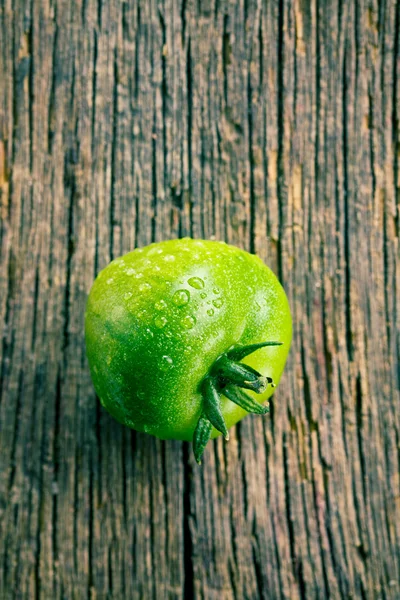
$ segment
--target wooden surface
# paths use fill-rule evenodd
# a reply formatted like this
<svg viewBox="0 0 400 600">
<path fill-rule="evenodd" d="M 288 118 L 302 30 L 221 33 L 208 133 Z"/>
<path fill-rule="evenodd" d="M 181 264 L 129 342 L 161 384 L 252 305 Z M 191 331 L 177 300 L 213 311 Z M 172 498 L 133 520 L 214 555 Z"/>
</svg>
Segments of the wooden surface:
<svg viewBox="0 0 400 600">
<path fill-rule="evenodd" d="M 0 464 L 0 599 L 247 599 L 400 598 L 400 458 L 399 337 L 400 325 L 399 214 L 400 12 L 399 0 L 293 0 L 125 0 L 0 0 L 0 252 Z M 285 287 L 293 310 L 294 338 L 290 358 L 269 419 L 250 416 L 231 431 L 231 441 L 210 444 L 201 469 L 195 464 L 190 445 L 178 442 L 161 442 L 118 425 L 100 407 L 91 384 L 85 355 L 83 325 L 86 296 L 96 273 L 116 256 L 148 242 L 185 235 L 223 239 L 257 253 L 276 271 Z"/>
</svg>

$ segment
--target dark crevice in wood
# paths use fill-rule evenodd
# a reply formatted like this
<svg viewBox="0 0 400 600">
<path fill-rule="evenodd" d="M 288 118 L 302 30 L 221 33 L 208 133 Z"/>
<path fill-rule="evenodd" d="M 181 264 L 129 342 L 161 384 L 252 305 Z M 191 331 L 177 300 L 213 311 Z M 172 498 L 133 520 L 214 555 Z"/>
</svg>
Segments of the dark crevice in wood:
<svg viewBox="0 0 400 600">
<path fill-rule="evenodd" d="M 79 560 L 78 553 L 80 532 L 79 531 L 77 514 L 79 516 L 79 471 L 80 467 L 79 448 L 78 443 L 75 448 L 74 457 L 74 463 L 73 492 L 73 503 L 74 513 L 76 516 L 73 523 L 73 559 L 75 571 L 78 571 L 79 567 Z M 78 393 L 75 399 L 75 407 L 78 408 Z M 90 505 L 92 502 L 92 497 L 90 494 Z M 91 534 L 89 533 L 89 539 Z M 89 554 L 90 556 L 90 549 Z"/>
<path fill-rule="evenodd" d="M 284 27 L 285 23 L 285 4 L 284 0 L 279 0 L 278 25 L 278 58 L 279 68 L 277 76 L 278 83 L 277 98 L 277 113 L 278 121 L 277 125 L 278 131 L 278 160 L 277 187 L 278 203 L 279 225 L 279 238 L 276 245 L 277 249 L 277 276 L 282 283 L 284 274 L 281 241 L 283 234 L 283 207 L 285 203 L 284 192 L 285 171 L 284 166 L 284 118 L 285 112 L 284 108 L 285 90 L 285 82 L 284 78 L 285 74 L 285 45 L 284 41 L 285 31 Z"/>
<path fill-rule="evenodd" d="M 14 346 L 13 342 L 15 331 L 9 332 L 12 321 L 12 313 L 14 306 L 14 300 L 16 284 L 16 260 L 11 246 L 9 253 L 8 261 L 7 278 L 8 285 L 6 295 L 4 323 L 2 346 L 2 359 L 0 373 L 0 406 L 3 400 L 3 396 L 6 390 L 5 385 L 8 370 L 7 366 L 12 355 L 13 346 Z"/>
<path fill-rule="evenodd" d="M 399 158 L 400 150 L 399 127 L 400 116 L 397 111 L 398 103 L 398 77 L 399 63 L 398 58 L 400 54 L 400 5 L 398 1 L 395 11 L 396 16 L 395 18 L 394 39 L 393 62 L 392 84 L 393 88 L 392 95 L 392 141 L 394 160 L 394 173 L 395 195 L 396 202 L 398 205 L 399 196 Z M 394 216 L 395 228 L 397 238 L 400 238 L 400 207 L 398 206 Z M 382 77 L 382 85 L 384 81 Z"/>
<path fill-rule="evenodd" d="M 88 5 L 89 0 L 82 0 L 81 5 L 81 21 L 82 23 L 86 23 L 87 19 L 87 15 Z M 55 3 L 55 6 L 57 6 L 57 3 Z"/>
<path fill-rule="evenodd" d="M 284 484 L 285 494 L 285 513 L 288 536 L 290 555 L 292 566 L 297 572 L 297 563 L 295 547 L 296 547 L 291 510 L 291 497 L 290 482 L 287 444 L 288 444 L 286 432 L 284 433 L 282 439 L 283 463 Z M 304 594 L 305 590 L 305 583 L 301 575 L 298 581 L 299 582 L 302 600 L 306 598 Z"/>
<path fill-rule="evenodd" d="M 103 464 L 102 439 L 102 432 L 101 419 L 102 409 L 99 398 L 96 396 L 95 400 L 96 404 L 95 421 L 95 433 L 96 445 L 97 457 L 96 464 L 98 465 L 97 470 L 97 498 L 98 504 L 101 504 L 103 493 L 103 489 L 102 472 L 101 465 Z"/>
<path fill-rule="evenodd" d="M 27 39 L 29 58 L 29 73 L 28 77 L 29 85 L 29 93 L 28 91 L 29 100 L 28 114 L 29 120 L 29 165 L 31 174 L 33 169 L 34 151 L 34 109 L 35 105 L 34 98 L 35 100 L 34 91 L 34 74 L 35 76 L 34 67 L 34 30 L 34 16 L 33 12 L 34 4 L 33 0 L 31 0 L 30 8 L 31 18 L 30 27 L 26 33 Z"/>
<path fill-rule="evenodd" d="M 54 424 L 54 432 L 52 453 L 53 475 L 53 484 L 58 491 L 59 488 L 60 453 L 61 412 L 61 399 L 62 395 L 61 390 L 61 370 L 59 369 L 57 376 L 55 393 Z M 57 569 L 56 565 L 58 564 L 59 552 L 57 536 L 58 512 L 58 494 L 53 494 L 52 501 L 52 513 L 51 517 L 52 529 L 52 555 L 53 569 Z"/>
<path fill-rule="evenodd" d="M 264 78 L 264 45 L 262 25 L 262 8 L 259 21 L 258 37 L 259 53 L 258 57 L 259 69 L 259 92 L 260 96 L 263 92 Z M 265 126 L 263 129 L 265 130 Z M 268 171 L 264 171 L 265 173 Z"/>
<path fill-rule="evenodd" d="M 304 344 L 304 340 L 302 340 L 301 345 L 301 361 L 303 381 L 304 391 L 303 389 L 305 412 L 306 410 L 306 417 L 309 425 L 309 429 L 310 433 L 318 430 L 318 423 L 314 420 L 312 412 L 312 390 L 310 385 L 309 378 L 307 371 L 306 360 L 306 350 Z"/>
<path fill-rule="evenodd" d="M 315 47 L 316 51 L 315 64 L 316 64 L 315 71 L 315 115 L 312 116 L 316 119 L 315 136 L 315 151 L 314 172 L 315 182 L 317 182 L 316 189 L 316 202 L 317 206 L 321 200 L 318 196 L 319 194 L 318 183 L 321 179 L 320 174 L 319 165 L 320 137 L 319 124 L 321 108 L 321 79 L 322 75 L 321 70 L 321 48 L 320 31 L 319 4 L 318 0 L 314 0 L 316 4 L 315 9 L 315 32 L 316 36 Z M 310 205 L 310 211 L 312 211 L 312 207 Z"/>
<path fill-rule="evenodd" d="M 249 251 L 254 254 L 256 251 L 255 242 L 256 220 L 256 210 L 257 210 L 254 185 L 254 169 L 253 144 L 253 125 L 252 102 L 251 73 L 250 74 L 251 64 L 251 57 L 248 65 L 247 80 L 247 98 L 248 106 L 247 113 L 248 117 L 249 143 L 248 154 L 249 152 L 250 178 L 250 204 L 249 211 L 250 209 L 249 222 Z"/>
<path fill-rule="evenodd" d="M 32 326 L 31 349 L 32 353 L 35 348 L 37 329 L 37 322 L 38 314 L 37 316 L 38 309 L 39 289 L 40 285 L 39 266 L 37 264 L 35 272 L 34 288 L 33 297 L 33 303 Z"/>
<path fill-rule="evenodd" d="M 166 441 L 161 441 L 160 443 L 162 471 L 161 476 L 163 496 L 164 506 L 167 507 L 169 506 L 168 497 L 168 486 L 167 473 L 168 465 L 166 447 Z M 165 512 L 165 519 L 164 523 L 165 537 L 165 554 L 167 557 L 170 542 L 169 535 L 168 518 L 168 514 L 166 509 Z"/>
<path fill-rule="evenodd" d="M 21 421 L 22 396 L 24 381 L 24 373 L 23 369 L 20 369 L 18 379 L 18 384 L 16 402 L 14 422 L 14 433 L 11 446 L 10 461 L 10 472 L 8 484 L 8 490 L 10 491 L 12 488 L 14 483 L 17 467 L 16 460 L 15 460 L 17 444 L 19 437 Z"/>
<path fill-rule="evenodd" d="M 154 242 L 156 239 L 157 215 L 157 140 L 153 136 L 152 143 L 152 206 L 151 229 L 151 242 Z M 154 109 L 153 120 L 153 132 L 157 132 L 157 124 L 156 109 Z"/>
<path fill-rule="evenodd" d="M 324 547 L 321 530 L 325 527 L 325 523 L 321 521 L 319 515 L 319 506 L 320 502 L 317 497 L 317 493 L 316 484 L 313 477 L 311 481 L 312 485 L 313 500 L 314 506 L 314 511 L 317 524 L 319 546 L 322 569 L 323 578 L 324 586 L 324 591 L 322 594 L 323 597 L 330 598 L 330 589 L 328 577 L 327 573 L 326 560 L 326 554 L 324 551 Z M 311 463 L 311 470 L 313 470 L 313 466 Z M 310 445 L 312 443 L 310 439 Z"/>
<path fill-rule="evenodd" d="M 38 525 L 36 533 L 36 552 L 35 575 L 35 599 L 39 600 L 41 593 L 40 566 L 42 553 L 41 538 L 41 523 L 45 517 L 44 510 L 44 492 L 43 483 L 44 479 L 43 474 L 46 467 L 45 449 L 48 436 L 46 429 L 47 420 L 46 417 L 46 411 L 44 408 L 43 413 L 41 427 L 41 435 L 39 455 L 39 464 L 34 466 L 38 473 L 38 479 L 37 488 L 39 497 L 38 506 Z M 43 389 L 45 385 L 46 372 L 44 366 L 39 366 L 35 376 L 35 385 L 33 399 L 33 406 L 35 409 L 43 396 Z M 35 440 L 35 420 L 33 414 L 30 436 L 30 444 L 33 449 Z M 29 514 L 33 514 L 32 499 L 32 494 L 34 485 L 32 481 L 30 492 Z"/>
<path fill-rule="evenodd" d="M 366 482 L 367 470 L 365 462 L 365 458 L 363 444 L 363 426 L 364 422 L 363 417 L 363 397 L 361 381 L 361 375 L 359 374 L 356 380 L 356 400 L 355 404 L 356 412 L 357 438 L 359 455 L 361 470 L 361 478 L 364 500 L 365 505 L 367 505 L 367 497 Z"/>
<path fill-rule="evenodd" d="M 192 119 L 193 103 L 192 56 L 191 55 L 191 41 L 189 36 L 188 41 L 186 63 L 187 100 L 188 100 L 187 112 L 188 116 L 188 163 L 189 191 L 188 189 L 189 197 L 189 205 L 190 227 L 190 237 L 193 237 L 193 215 L 192 192 L 192 136 L 193 120 Z"/>
<path fill-rule="evenodd" d="M 189 452 L 191 452 L 191 447 L 189 443 L 184 442 L 182 446 L 182 452 L 184 468 L 183 510 L 183 546 L 184 568 L 184 577 L 183 600 L 192 600 L 195 598 L 193 553 L 194 549 L 192 536 L 190 528 L 190 521 L 192 518 L 191 497 L 192 491 L 192 482 L 193 474 L 189 456 Z"/>
<path fill-rule="evenodd" d="M 374 143 L 374 137 L 375 123 L 374 114 L 373 99 L 373 95 L 372 91 L 369 91 L 368 96 L 368 116 L 369 138 L 370 164 L 371 166 L 372 188 L 372 197 L 375 198 L 376 192 L 376 179 L 375 166 Z"/>
<path fill-rule="evenodd" d="M 182 45 L 184 44 L 186 32 L 187 22 L 186 16 L 186 12 L 187 0 L 181 0 L 181 5 L 180 14 L 182 26 L 182 36 L 181 34 L 182 41 Z"/>
<path fill-rule="evenodd" d="M 254 569 L 256 577 L 257 594 L 257 598 L 261 599 L 266 597 L 264 591 L 269 589 L 265 580 L 265 579 L 263 566 L 260 559 L 260 553 L 257 532 L 256 524 L 254 520 L 252 534 L 253 538 L 252 545 L 252 554 Z M 235 598 L 240 598 L 240 595 L 235 595 Z"/>
<path fill-rule="evenodd" d="M 122 432 L 121 461 L 122 483 L 122 505 L 124 525 L 127 528 L 129 525 L 129 509 L 127 499 L 127 488 L 129 484 L 129 481 L 127 469 L 127 462 L 128 452 L 127 437 L 131 433 L 124 430 Z"/>
<path fill-rule="evenodd" d="M 66 278 L 64 300 L 64 316 L 63 339 L 64 360 L 66 361 L 66 357 L 65 352 L 69 342 L 69 331 L 70 309 L 70 294 L 72 262 L 72 257 L 75 249 L 74 230 L 74 207 L 75 185 L 76 185 L 74 171 L 70 170 L 68 162 L 66 158 L 66 163 L 64 169 L 64 180 L 66 188 L 70 190 L 70 197 L 68 213 L 68 219 L 67 234 L 66 238 L 67 242 Z"/>
<path fill-rule="evenodd" d="M 231 62 L 231 58 L 232 48 L 230 42 L 230 34 L 228 30 L 229 17 L 225 13 L 223 20 L 223 27 L 222 50 L 222 56 L 223 78 L 223 85 L 225 105 L 226 109 L 228 106 L 228 76 L 227 69 Z"/>
<path fill-rule="evenodd" d="M 238 600 L 240 599 L 240 595 L 238 595 L 236 582 L 238 570 L 237 568 L 237 564 L 233 561 L 232 560 L 228 560 L 228 565 L 229 581 L 233 594 L 233 596 L 234 600 Z"/>
<path fill-rule="evenodd" d="M 332 395 L 333 363 L 333 357 L 329 347 L 328 336 L 328 331 L 329 317 L 327 309 L 328 303 L 330 299 L 328 296 L 325 285 L 325 278 L 322 278 L 321 286 L 322 306 L 321 305 L 322 317 L 323 343 L 325 362 L 327 390 L 329 395 Z M 322 245 L 321 249 L 322 259 L 324 263 L 324 249 Z"/>
<path fill-rule="evenodd" d="M 139 246 L 138 245 L 138 243 L 140 228 L 141 223 L 140 214 L 140 204 L 139 197 L 140 196 L 136 195 L 135 202 L 135 247 Z"/>
<path fill-rule="evenodd" d="M 99 28 L 100 29 L 101 29 L 102 23 L 102 8 L 103 0 L 97 0 L 97 21 Z"/>
<path fill-rule="evenodd" d="M 113 260 L 114 256 L 114 235 L 115 213 L 115 196 L 117 151 L 118 139 L 118 72 L 117 49 L 114 49 L 113 72 L 113 90 L 112 113 L 112 137 L 111 160 L 111 181 L 110 204 L 110 241 L 109 252 L 110 260 Z"/>
<path fill-rule="evenodd" d="M 93 166 L 95 166 L 95 162 L 94 158 L 96 154 L 95 151 L 96 138 L 95 134 L 96 126 L 96 106 L 97 84 L 97 70 L 98 48 L 98 39 L 96 30 L 93 30 L 93 54 L 92 77 L 92 95 L 91 99 L 92 105 L 91 137 L 91 151 Z"/>
<path fill-rule="evenodd" d="M 109 597 L 113 599 L 113 569 L 112 552 L 112 548 L 111 545 L 108 549 L 108 554 L 107 552 L 108 558 L 107 563 L 108 585 L 108 589 Z"/>
<path fill-rule="evenodd" d="M 163 135 L 163 157 L 164 179 L 164 189 L 169 188 L 174 196 L 176 190 L 171 190 L 168 175 L 168 171 L 167 164 L 168 166 L 167 129 L 168 111 L 167 107 L 168 97 L 167 72 L 167 57 L 164 51 L 167 46 L 167 39 L 166 24 L 163 16 L 160 13 L 160 23 L 162 35 L 162 48 L 161 59 L 162 81 L 161 88 L 162 110 L 162 121 L 163 127 L 162 131 Z"/>
<path fill-rule="evenodd" d="M 58 75 L 57 50 L 59 31 L 56 14 L 55 12 L 54 20 L 55 26 L 52 50 L 52 72 L 50 93 L 49 97 L 48 120 L 48 131 L 47 150 L 50 155 L 53 149 L 54 137 L 53 125 L 55 120 L 57 107 L 56 104 L 56 94 Z"/>
<path fill-rule="evenodd" d="M 88 528 L 88 567 L 87 590 L 87 600 L 91 600 L 93 596 L 93 589 L 95 585 L 95 576 L 94 572 L 95 566 L 95 546 L 94 548 L 95 540 L 94 523 L 96 518 L 95 513 L 94 485 L 93 478 L 93 458 L 91 455 L 90 460 L 91 464 L 90 465 L 88 487 L 89 505 L 87 530 Z M 77 478 L 78 474 L 75 466 L 75 481 Z M 78 514 L 77 507 L 75 505 L 76 514 Z M 75 459 L 75 465 L 77 464 Z"/>
<path fill-rule="evenodd" d="M 352 327 L 351 306 L 351 257 L 350 253 L 351 221 L 349 200 L 348 155 L 348 110 L 347 106 L 348 102 L 348 85 L 347 81 L 348 75 L 348 51 L 346 46 L 344 51 L 343 66 L 342 97 L 343 140 L 343 166 L 344 188 L 343 192 L 344 198 L 344 218 L 343 222 L 344 248 L 344 253 L 345 291 L 346 323 L 346 336 L 347 352 L 351 362 L 353 358 Z"/>
</svg>

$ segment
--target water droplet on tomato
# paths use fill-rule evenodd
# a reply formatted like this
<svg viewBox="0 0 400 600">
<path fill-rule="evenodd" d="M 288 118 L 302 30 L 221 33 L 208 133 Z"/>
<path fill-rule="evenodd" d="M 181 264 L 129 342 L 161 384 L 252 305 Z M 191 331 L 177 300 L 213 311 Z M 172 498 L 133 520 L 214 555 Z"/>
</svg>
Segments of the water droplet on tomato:
<svg viewBox="0 0 400 600">
<path fill-rule="evenodd" d="M 168 254 L 164 256 L 163 259 L 166 262 L 174 262 L 175 260 L 175 256 L 171 254 Z"/>
<path fill-rule="evenodd" d="M 155 306 L 156 310 L 165 310 L 167 307 L 167 303 L 163 300 L 162 299 L 156 303 Z"/>
<path fill-rule="evenodd" d="M 173 366 L 173 362 L 172 358 L 166 355 L 165 354 L 162 358 L 161 364 L 160 365 L 160 369 L 165 372 L 166 371 Z"/>
<path fill-rule="evenodd" d="M 255 308 L 256 312 L 259 312 L 261 309 L 261 307 L 259 303 L 257 302 L 255 302 Z"/>
<path fill-rule="evenodd" d="M 126 293 L 125 293 L 123 297 L 125 301 L 126 300 L 129 300 L 132 296 L 133 295 L 132 292 L 128 292 Z"/>
<path fill-rule="evenodd" d="M 109 285 L 113 282 L 113 278 L 109 278 L 107 281 L 107 285 L 108 283 Z"/>
<path fill-rule="evenodd" d="M 167 319 L 163 316 L 158 316 L 160 317 L 156 317 L 155 322 L 154 320 L 155 325 L 158 329 L 162 329 L 167 323 Z"/>
<path fill-rule="evenodd" d="M 151 289 L 151 285 L 149 283 L 145 282 L 139 286 L 139 291 L 141 292 L 145 292 L 150 290 Z"/>
<path fill-rule="evenodd" d="M 135 277 L 137 279 L 143 278 L 143 273 L 140 272 L 136 274 Z"/>
<path fill-rule="evenodd" d="M 214 315 L 214 311 L 213 309 L 209 309 L 208 308 L 207 313 L 209 316 L 213 316 Z"/>
<path fill-rule="evenodd" d="M 173 299 L 174 304 L 180 307 L 184 306 L 185 305 L 189 302 L 190 298 L 190 293 L 186 290 L 177 290 L 174 294 L 172 299 Z"/>
<path fill-rule="evenodd" d="M 222 298 L 217 298 L 213 300 L 212 303 L 213 304 L 215 308 L 221 308 L 224 303 L 224 302 Z"/>
<path fill-rule="evenodd" d="M 202 292 L 200 295 L 201 298 L 204 299 L 208 296 L 207 295 L 205 292 Z"/>
<path fill-rule="evenodd" d="M 130 276 L 134 275 L 136 271 L 132 268 L 128 268 L 126 271 L 126 275 Z"/>
<path fill-rule="evenodd" d="M 204 288 L 204 282 L 201 278 L 197 277 L 193 277 L 188 280 L 188 284 L 192 287 L 199 290 Z"/>
<path fill-rule="evenodd" d="M 181 320 L 181 324 L 184 328 L 189 329 L 191 329 L 195 326 L 196 322 L 196 318 L 190 315 L 188 315 Z"/>
<path fill-rule="evenodd" d="M 213 290 L 214 295 L 215 294 L 219 294 L 220 292 L 219 288 L 215 287 Z"/>
</svg>

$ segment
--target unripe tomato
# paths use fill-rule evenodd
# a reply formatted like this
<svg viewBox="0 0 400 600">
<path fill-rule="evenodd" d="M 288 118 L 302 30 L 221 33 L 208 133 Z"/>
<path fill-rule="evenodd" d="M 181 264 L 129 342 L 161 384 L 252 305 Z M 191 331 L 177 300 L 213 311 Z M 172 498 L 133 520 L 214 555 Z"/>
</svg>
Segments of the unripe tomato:
<svg viewBox="0 0 400 600">
<path fill-rule="evenodd" d="M 290 346 L 292 329 L 290 311 L 286 295 L 276 276 L 259 258 L 224 242 L 197 240 L 186 238 L 152 244 L 135 250 L 113 261 L 99 273 L 89 294 L 85 323 L 87 354 L 93 383 L 102 404 L 118 421 L 136 430 L 151 434 L 161 439 L 193 440 L 196 458 L 199 462 L 207 441 L 221 434 L 228 438 L 228 429 L 250 412 L 262 414 L 268 412 L 268 406 L 263 406 L 280 380 Z"/>
</svg>

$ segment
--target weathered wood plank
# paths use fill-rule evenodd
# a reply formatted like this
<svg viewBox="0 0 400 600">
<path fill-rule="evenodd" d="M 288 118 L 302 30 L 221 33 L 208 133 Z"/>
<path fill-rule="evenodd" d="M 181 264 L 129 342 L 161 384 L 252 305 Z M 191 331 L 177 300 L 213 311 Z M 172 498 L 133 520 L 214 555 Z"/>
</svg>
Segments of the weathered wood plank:
<svg viewBox="0 0 400 600">
<path fill-rule="evenodd" d="M 400 597 L 400 376 L 399 135 L 400 3 L 396 0 L 331 1 L 195 0 L 37 0 L 30 2 L 0 0 L 0 333 L 0 596 L 6 598 L 396 598 Z M 85 356 L 83 325 L 86 297 L 96 273 L 114 257 L 151 241 L 186 235 L 223 239 L 258 253 L 279 275 L 288 293 L 294 316 L 294 341 L 288 365 L 268 420 L 248 418 L 233 430 L 228 446 L 220 439 L 209 447 L 202 469 L 198 468 L 186 443 L 162 442 L 120 427 L 100 408 L 91 383 Z"/>
</svg>

